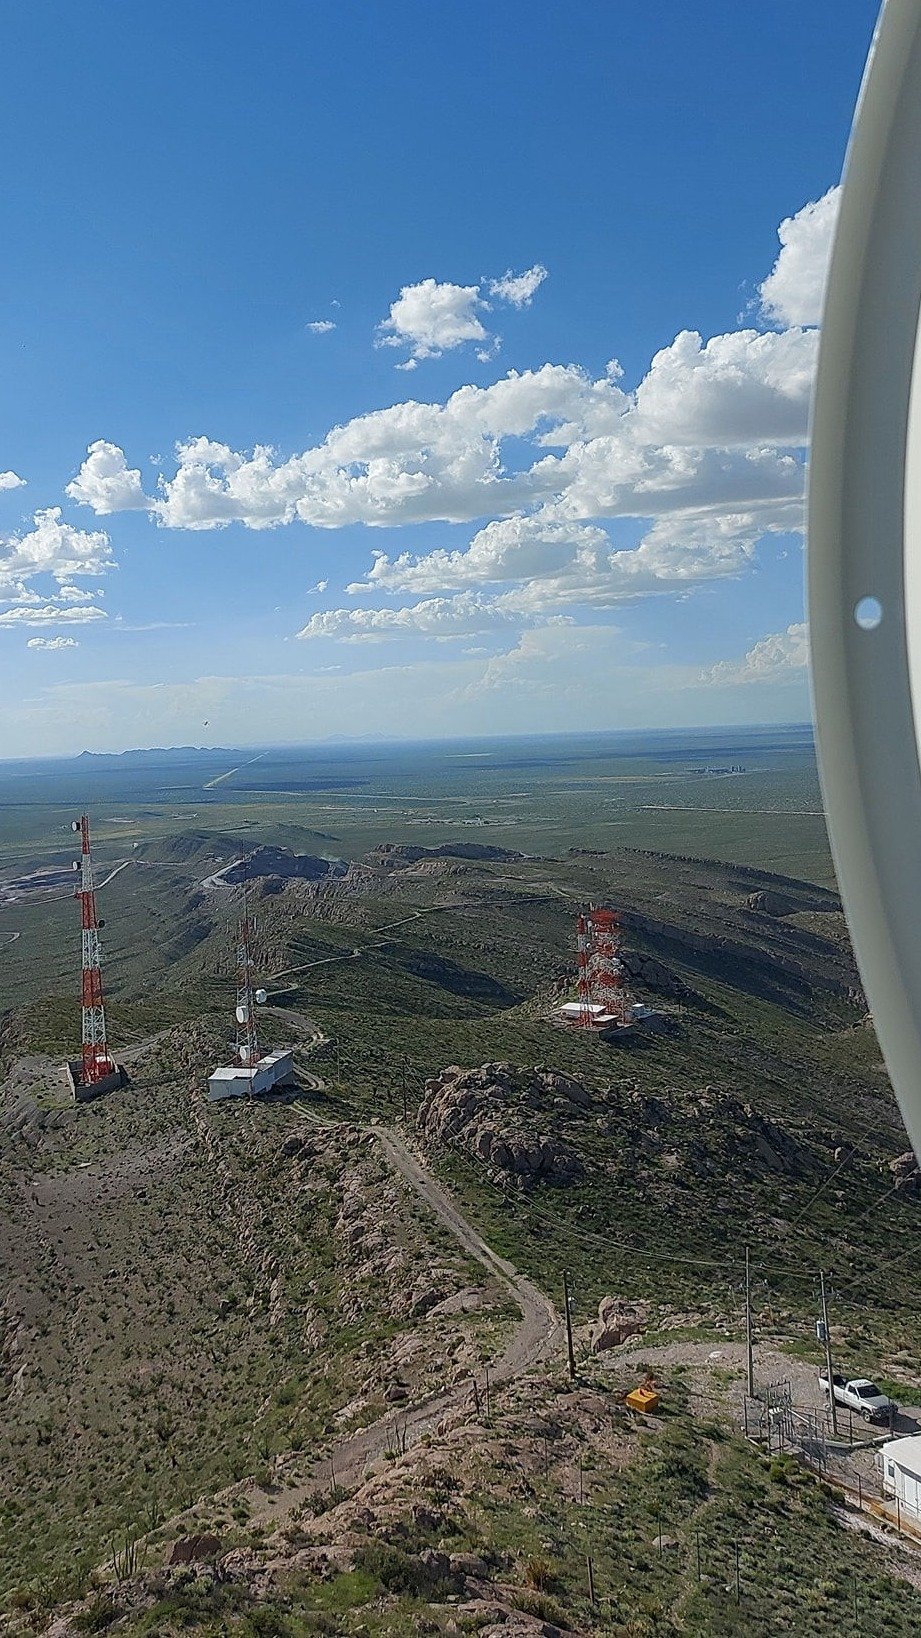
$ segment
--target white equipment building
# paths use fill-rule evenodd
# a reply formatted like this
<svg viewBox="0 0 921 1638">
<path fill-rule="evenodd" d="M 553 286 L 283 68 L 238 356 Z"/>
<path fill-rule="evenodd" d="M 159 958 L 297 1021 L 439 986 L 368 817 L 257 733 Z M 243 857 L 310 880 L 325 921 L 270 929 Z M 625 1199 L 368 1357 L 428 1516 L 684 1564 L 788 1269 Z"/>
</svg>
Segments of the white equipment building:
<svg viewBox="0 0 921 1638">
<path fill-rule="evenodd" d="M 901 1508 L 916 1518 L 921 1518 L 921 1434 L 886 1441 L 880 1448 L 880 1458 L 882 1470 L 882 1486 L 884 1494 L 898 1498 Z"/>
<path fill-rule="evenodd" d="M 208 1095 L 210 1102 L 228 1098 L 258 1096 L 263 1095 L 275 1088 L 291 1084 L 294 1079 L 292 1051 L 283 1049 L 270 1052 L 259 1058 L 251 1067 L 239 1064 L 216 1068 L 208 1077 Z"/>
</svg>

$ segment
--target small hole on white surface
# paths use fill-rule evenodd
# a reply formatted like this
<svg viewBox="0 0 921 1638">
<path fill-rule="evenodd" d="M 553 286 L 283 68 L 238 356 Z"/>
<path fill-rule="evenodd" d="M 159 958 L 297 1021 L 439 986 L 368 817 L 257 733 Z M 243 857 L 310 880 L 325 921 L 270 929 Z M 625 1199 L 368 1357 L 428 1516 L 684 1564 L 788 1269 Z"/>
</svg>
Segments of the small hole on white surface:
<svg viewBox="0 0 921 1638">
<path fill-rule="evenodd" d="M 862 630 L 872 630 L 879 626 L 882 619 L 882 606 L 879 600 L 872 596 L 867 596 L 860 599 L 857 603 L 854 610 L 854 617 L 857 624 Z"/>
</svg>

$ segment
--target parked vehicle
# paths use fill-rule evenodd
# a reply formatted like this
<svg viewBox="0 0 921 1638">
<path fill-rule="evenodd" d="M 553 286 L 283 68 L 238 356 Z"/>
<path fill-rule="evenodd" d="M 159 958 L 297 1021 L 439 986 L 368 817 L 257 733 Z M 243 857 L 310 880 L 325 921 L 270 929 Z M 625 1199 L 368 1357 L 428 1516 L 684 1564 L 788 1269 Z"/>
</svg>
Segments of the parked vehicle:
<svg viewBox="0 0 921 1638">
<path fill-rule="evenodd" d="M 880 1390 L 878 1386 L 869 1379 L 863 1378 L 848 1379 L 835 1372 L 832 1379 L 835 1402 L 870 1421 L 890 1421 L 898 1411 L 898 1405 Z M 819 1371 L 819 1384 L 826 1396 L 830 1390 L 826 1371 Z"/>
</svg>

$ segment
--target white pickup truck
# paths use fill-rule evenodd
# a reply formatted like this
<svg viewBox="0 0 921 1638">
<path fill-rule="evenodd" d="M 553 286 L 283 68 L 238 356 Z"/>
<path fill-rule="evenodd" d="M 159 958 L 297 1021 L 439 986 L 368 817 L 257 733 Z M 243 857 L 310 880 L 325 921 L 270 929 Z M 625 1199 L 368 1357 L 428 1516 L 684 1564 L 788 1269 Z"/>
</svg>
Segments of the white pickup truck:
<svg viewBox="0 0 921 1638">
<path fill-rule="evenodd" d="M 837 1404 L 861 1415 L 868 1421 L 888 1421 L 898 1412 L 898 1406 L 869 1379 L 862 1378 L 848 1379 L 835 1373 L 832 1380 L 835 1400 Z M 819 1386 L 827 1397 L 829 1390 L 828 1378 L 825 1371 L 819 1371 Z"/>
</svg>

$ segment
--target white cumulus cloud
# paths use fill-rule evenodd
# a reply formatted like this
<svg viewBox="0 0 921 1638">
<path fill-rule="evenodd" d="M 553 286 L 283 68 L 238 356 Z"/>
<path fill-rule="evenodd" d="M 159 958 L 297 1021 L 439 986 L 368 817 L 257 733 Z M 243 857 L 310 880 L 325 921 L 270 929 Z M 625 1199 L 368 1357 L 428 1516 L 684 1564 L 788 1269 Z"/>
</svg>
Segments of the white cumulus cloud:
<svg viewBox="0 0 921 1638">
<path fill-rule="evenodd" d="M 496 300 L 520 309 L 530 304 L 536 291 L 547 275 L 546 267 L 536 264 L 518 275 L 508 270 L 501 278 L 488 280 L 485 285 L 460 285 L 428 278 L 402 288 L 399 296 L 391 305 L 388 317 L 378 327 L 377 345 L 408 348 L 408 357 L 396 367 L 403 370 L 415 369 L 419 360 L 435 357 L 468 343 L 478 343 L 477 356 L 481 362 L 488 362 L 499 348 L 499 338 L 490 334 L 483 324 L 482 315 L 490 306 L 486 293 Z"/>
<path fill-rule="evenodd" d="M 151 507 L 151 502 L 143 491 L 140 470 L 128 468 L 124 453 L 118 446 L 105 440 L 98 440 L 88 446 L 87 454 L 75 479 L 65 487 L 67 495 L 78 502 L 89 505 L 99 515 L 129 510 L 143 510 Z"/>
<path fill-rule="evenodd" d="M 0 471 L 0 491 L 8 490 L 12 490 L 25 485 L 26 481 L 11 469 L 4 471 Z"/>
<path fill-rule="evenodd" d="M 62 583 L 70 581 L 74 576 L 100 576 L 115 567 L 109 538 L 103 531 L 82 531 L 63 521 L 60 508 L 48 508 L 35 513 L 31 530 L 21 535 L 16 534 L 0 539 L 0 587 L 20 584 L 40 574 L 49 574 Z"/>
<path fill-rule="evenodd" d="M 347 587 L 366 606 L 322 609 L 297 634 L 360 642 L 404 635 L 435 640 L 504 628 L 545 629 L 555 616 L 579 620 L 650 595 L 682 596 L 707 583 L 747 573 L 766 536 L 801 530 L 808 410 L 816 357 L 818 309 L 837 194 L 834 190 L 781 224 L 781 255 L 760 290 L 764 313 L 777 328 L 745 327 L 709 338 L 684 330 L 656 354 L 632 391 L 613 358 L 598 378 L 575 365 L 551 364 L 505 375 L 485 386 L 464 385 L 439 402 L 412 398 L 356 416 L 301 452 L 283 456 L 266 443 L 244 451 L 204 434 L 183 440 L 149 500 L 118 444 L 94 443 L 69 492 L 100 512 L 146 505 L 161 527 L 210 531 L 236 522 L 255 531 L 300 522 L 316 528 L 472 525 L 462 544 L 419 542 L 411 549 L 374 553 L 367 574 Z M 490 303 L 527 306 L 547 273 L 539 265 L 467 286 L 428 279 L 404 287 L 381 328 L 380 343 L 404 349 L 399 368 L 469 343 L 484 357 L 495 341 L 486 330 Z M 745 659 L 747 673 L 768 660 L 758 649 Z"/>
<path fill-rule="evenodd" d="M 464 592 L 456 597 L 427 599 L 407 607 L 375 609 L 333 609 L 314 614 L 297 634 L 298 638 L 306 640 L 332 637 L 347 641 L 380 641 L 389 637 L 415 635 L 439 640 L 465 637 L 508 623 L 514 614 L 493 600 Z"/>
<path fill-rule="evenodd" d="M 416 284 L 403 287 L 398 298 L 392 303 L 388 318 L 379 325 L 379 344 L 391 346 L 409 345 L 411 357 L 415 360 L 433 357 L 470 341 L 486 341 L 487 333 L 477 313 L 483 305 L 478 285 L 463 286 L 428 278 Z"/>
<path fill-rule="evenodd" d="M 204 436 L 179 445 L 175 474 L 161 477 L 154 513 L 166 527 L 212 529 L 236 521 L 256 530 L 300 520 L 316 527 L 337 528 L 356 523 L 378 526 L 502 517 L 556 503 L 569 518 L 653 517 L 659 511 L 704 508 L 746 510 L 773 502 L 789 511 L 802 492 L 803 462 L 789 452 L 805 443 L 812 337 L 799 331 L 790 336 L 759 336 L 752 332 L 707 343 L 687 334 L 659 355 L 635 394 L 626 393 L 610 373 L 594 380 L 576 366 L 551 365 L 506 376 L 486 387 L 462 386 L 442 404 L 407 400 L 333 428 L 322 443 L 281 461 L 267 445 L 242 453 Z M 505 461 L 505 444 L 517 439 L 513 462 Z M 107 490 L 94 498 L 108 511 L 112 496 Z M 92 505 L 93 484 L 84 487 Z"/>
<path fill-rule="evenodd" d="M 306 329 L 315 334 L 326 334 L 336 329 L 336 322 L 325 319 L 310 321 L 306 324 Z"/>
<path fill-rule="evenodd" d="M 701 673 L 701 681 L 708 684 L 723 685 L 740 685 L 791 680 L 802 675 L 808 665 L 808 629 L 806 623 L 793 623 L 783 632 L 770 634 L 758 640 L 740 660 L 725 660 Z"/>
<path fill-rule="evenodd" d="M 0 613 L 0 627 L 17 628 L 21 626 L 41 627 L 95 623 L 106 619 L 105 611 L 94 605 L 56 605 L 53 601 L 18 603 Z"/>
<path fill-rule="evenodd" d="M 510 269 L 500 278 L 490 280 L 488 286 L 490 295 L 517 308 L 530 305 L 536 291 L 548 275 L 547 269 L 538 263 L 520 274 L 514 274 Z"/>
<path fill-rule="evenodd" d="M 820 324 L 825 284 L 841 189 L 835 185 L 816 201 L 808 203 L 793 216 L 784 220 L 777 231 L 782 247 L 771 272 L 761 285 L 759 291 L 763 312 L 767 318 L 785 326 L 814 326 Z"/>
<path fill-rule="evenodd" d="M 682 331 L 669 346 L 656 354 L 636 394 L 636 410 L 644 443 L 734 446 L 771 443 L 800 444 L 805 441 L 809 401 L 817 353 L 817 331 L 797 328 L 787 331 L 762 333 L 749 329 L 717 336 L 704 343 L 698 332 Z"/>
<path fill-rule="evenodd" d="M 28 640 L 26 645 L 27 649 L 46 651 L 57 651 L 79 647 L 76 639 L 64 635 L 51 638 L 34 637 Z"/>
</svg>

